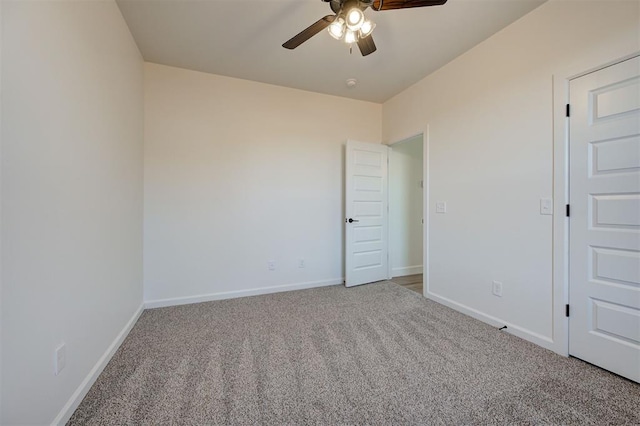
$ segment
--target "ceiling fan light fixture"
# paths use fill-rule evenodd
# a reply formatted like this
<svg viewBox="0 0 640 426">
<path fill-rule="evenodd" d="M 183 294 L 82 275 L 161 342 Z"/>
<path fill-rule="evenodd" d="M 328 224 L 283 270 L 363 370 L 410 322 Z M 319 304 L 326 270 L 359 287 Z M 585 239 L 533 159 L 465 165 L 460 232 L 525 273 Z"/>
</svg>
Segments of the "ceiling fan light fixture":
<svg viewBox="0 0 640 426">
<path fill-rule="evenodd" d="M 357 32 L 349 29 L 347 29 L 345 35 L 344 39 L 345 43 L 350 44 L 357 42 L 358 40 Z"/>
<path fill-rule="evenodd" d="M 331 36 L 336 39 L 339 40 L 343 38 L 345 34 L 345 22 L 343 18 L 339 17 L 332 22 L 329 26 L 328 31 Z"/>
<path fill-rule="evenodd" d="M 370 35 L 373 31 L 376 25 L 375 23 L 369 20 L 365 20 L 362 25 L 359 31 L 360 37 L 364 38 Z"/>
<path fill-rule="evenodd" d="M 365 20 L 364 13 L 358 7 L 353 7 L 347 12 L 346 17 L 346 24 L 349 29 L 353 31 L 358 31 L 362 25 Z"/>
<path fill-rule="evenodd" d="M 365 18 L 364 11 L 370 8 L 375 11 L 385 10 L 418 8 L 445 4 L 448 0 L 321 0 L 328 3 L 333 14 L 324 16 L 281 45 L 282 47 L 291 50 L 296 48 L 326 28 L 334 39 L 343 40 L 350 45 L 349 52 L 353 51 L 353 46 L 356 42 L 362 56 L 367 56 L 376 51 L 377 47 L 371 35 L 376 25 Z"/>
</svg>

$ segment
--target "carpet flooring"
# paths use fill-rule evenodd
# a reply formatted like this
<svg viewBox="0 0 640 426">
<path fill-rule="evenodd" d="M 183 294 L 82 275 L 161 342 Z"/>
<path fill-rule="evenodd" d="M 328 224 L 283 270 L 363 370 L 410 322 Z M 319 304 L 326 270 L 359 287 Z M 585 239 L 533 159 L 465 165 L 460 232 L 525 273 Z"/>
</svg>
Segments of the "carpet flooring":
<svg viewBox="0 0 640 426">
<path fill-rule="evenodd" d="M 216 424 L 223 425 L 283 424 L 288 425 L 407 424 L 451 425 L 470 424 L 554 424 L 571 425 L 640 424 L 640 385 L 575 359 L 562 357 L 470 318 L 388 281 L 349 289 L 337 286 L 150 310 L 146 310 L 69 421 L 70 425 Z"/>
</svg>

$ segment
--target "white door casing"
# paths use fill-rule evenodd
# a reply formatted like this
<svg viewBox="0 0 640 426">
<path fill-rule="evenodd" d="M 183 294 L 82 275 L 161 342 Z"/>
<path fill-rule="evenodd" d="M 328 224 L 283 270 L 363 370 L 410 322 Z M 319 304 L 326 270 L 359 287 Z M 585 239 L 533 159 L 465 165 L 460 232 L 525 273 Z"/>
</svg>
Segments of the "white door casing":
<svg viewBox="0 0 640 426">
<path fill-rule="evenodd" d="M 388 279 L 388 149 L 387 145 L 358 142 L 349 140 L 346 146 L 345 196 L 346 200 L 345 237 L 346 242 L 345 253 L 345 283 L 347 287 Z"/>
<path fill-rule="evenodd" d="M 569 354 L 636 381 L 640 381 L 640 58 L 636 57 L 570 81 L 569 176 L 570 217 L 569 222 L 569 295 L 570 307 L 569 330 Z"/>
</svg>

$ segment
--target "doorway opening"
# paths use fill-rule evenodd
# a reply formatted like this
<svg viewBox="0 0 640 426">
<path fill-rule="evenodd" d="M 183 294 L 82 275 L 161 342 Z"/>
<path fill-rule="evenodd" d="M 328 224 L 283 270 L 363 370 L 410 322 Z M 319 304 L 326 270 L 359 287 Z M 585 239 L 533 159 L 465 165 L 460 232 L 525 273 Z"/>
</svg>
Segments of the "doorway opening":
<svg viewBox="0 0 640 426">
<path fill-rule="evenodd" d="M 424 135 L 421 133 L 390 145 L 389 162 L 389 270 L 392 281 L 418 293 L 424 294 L 423 282 L 424 236 Z"/>
</svg>

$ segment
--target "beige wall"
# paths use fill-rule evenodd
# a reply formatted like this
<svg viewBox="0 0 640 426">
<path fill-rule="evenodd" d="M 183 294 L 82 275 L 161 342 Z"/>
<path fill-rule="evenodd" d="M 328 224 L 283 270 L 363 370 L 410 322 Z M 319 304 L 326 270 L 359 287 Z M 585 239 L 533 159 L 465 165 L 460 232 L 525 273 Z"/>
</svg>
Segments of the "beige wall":
<svg viewBox="0 0 640 426">
<path fill-rule="evenodd" d="M 379 143 L 381 132 L 381 105 L 147 63 L 145 67 L 145 187 L 144 256 L 145 300 L 154 306 L 260 293 L 280 289 L 290 289 L 340 283 L 343 277 L 343 228 L 344 144 L 347 138 Z M 276 270 L 268 271 L 268 261 L 275 261 Z M 299 259 L 304 259 L 306 268 L 299 268 Z"/>
<path fill-rule="evenodd" d="M 432 297 L 496 325 L 508 324 L 510 331 L 543 345 L 560 351 L 560 342 L 554 339 L 552 304 L 552 217 L 539 215 L 539 199 L 553 197 L 553 74 L 589 69 L 640 50 L 639 2 L 551 0 L 383 105 L 383 141 L 393 142 L 421 131 L 429 124 L 430 225 L 429 286 Z M 493 279 L 504 283 L 503 298 L 490 294 Z M 435 214 L 435 201 L 447 201 L 448 214 Z"/>
<path fill-rule="evenodd" d="M 112 343 L 142 303 L 142 153 L 143 133 L 142 58 L 114 1 L 62 1 L 50 2 L 2 1 L 2 125 L 1 192 L 2 214 L 1 234 L 2 254 L 2 413 L 1 424 L 49 424 L 56 419 L 65 421 L 65 404 L 69 403 Z M 64 341 L 66 345 L 66 368 L 57 376 L 53 375 L 53 350 Z"/>
</svg>

